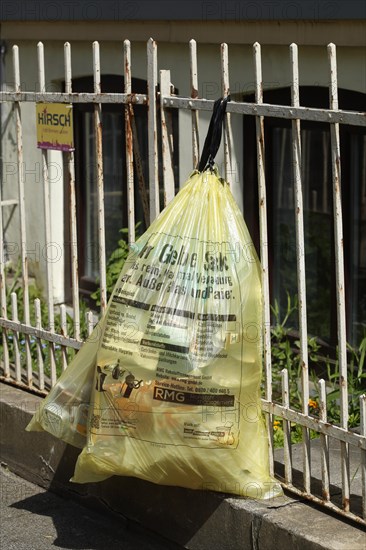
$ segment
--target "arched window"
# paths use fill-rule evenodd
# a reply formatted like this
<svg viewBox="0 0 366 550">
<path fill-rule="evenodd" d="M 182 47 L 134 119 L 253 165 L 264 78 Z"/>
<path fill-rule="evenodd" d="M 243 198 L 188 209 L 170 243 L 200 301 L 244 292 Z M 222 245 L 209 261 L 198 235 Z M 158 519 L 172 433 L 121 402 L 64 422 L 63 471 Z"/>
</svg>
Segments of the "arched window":
<svg viewBox="0 0 366 550">
<path fill-rule="evenodd" d="M 303 190 L 308 323 L 308 331 L 331 344 L 336 344 L 336 324 L 333 205 L 330 127 L 324 123 L 301 121 L 302 163 L 301 169 Z M 277 300 L 283 313 L 287 304 L 287 292 L 293 297 L 297 292 L 295 223 L 291 139 L 291 121 L 265 117 L 265 141 L 266 175 L 268 202 L 268 233 L 271 282 L 271 301 Z M 366 130 L 360 127 L 340 125 L 342 198 L 345 264 L 348 341 L 358 344 L 364 334 L 366 321 Z M 258 247 L 259 241 L 257 177 L 254 118 L 246 116 L 244 120 L 244 158 L 245 216 Z M 329 103 L 328 89 L 319 87 L 300 87 L 300 104 L 307 107 L 328 108 Z M 341 109 L 363 111 L 366 100 L 365 94 L 339 89 L 339 105 Z M 291 105 L 290 88 L 264 91 L 264 103 Z M 245 97 L 245 101 L 254 101 L 253 97 Z"/>
<path fill-rule="evenodd" d="M 96 288 L 99 274 L 98 247 L 97 182 L 95 148 L 94 115 L 92 103 L 74 103 L 75 161 L 77 201 L 79 277 L 80 291 L 87 300 Z M 102 105 L 102 131 L 105 225 L 106 253 L 107 259 L 116 247 L 121 236 L 120 229 L 127 227 L 127 194 L 125 140 L 125 108 L 123 104 L 114 103 Z M 147 106 L 134 104 L 134 111 L 139 149 L 147 197 L 149 193 L 148 168 L 148 159 Z M 124 80 L 122 76 L 101 75 L 101 92 L 120 92 L 124 90 Z M 136 222 L 140 222 L 140 230 L 144 231 L 145 227 L 142 203 L 137 178 L 135 174 L 135 210 Z M 93 77 L 73 78 L 73 92 L 93 92 Z M 132 78 L 132 89 L 134 93 L 147 94 L 147 84 L 145 80 Z M 175 109 L 172 114 L 173 140 L 177 143 L 178 114 Z M 174 150 L 174 170 L 178 173 L 178 146 Z M 66 276 L 66 289 L 70 287 L 70 270 L 68 265 Z M 159 168 L 161 176 L 161 159 L 159 159 Z M 158 131 L 158 144 L 160 144 L 160 135 Z"/>
</svg>

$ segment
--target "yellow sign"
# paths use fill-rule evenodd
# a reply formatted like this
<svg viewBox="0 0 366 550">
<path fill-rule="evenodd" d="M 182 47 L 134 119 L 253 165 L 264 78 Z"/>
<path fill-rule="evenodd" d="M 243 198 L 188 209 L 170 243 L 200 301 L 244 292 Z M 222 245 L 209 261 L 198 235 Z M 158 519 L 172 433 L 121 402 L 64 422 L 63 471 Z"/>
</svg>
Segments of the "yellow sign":
<svg viewBox="0 0 366 550">
<path fill-rule="evenodd" d="M 37 148 L 67 151 L 74 151 L 74 145 L 72 106 L 73 105 L 59 103 L 38 103 L 36 106 L 37 142 Z"/>
</svg>

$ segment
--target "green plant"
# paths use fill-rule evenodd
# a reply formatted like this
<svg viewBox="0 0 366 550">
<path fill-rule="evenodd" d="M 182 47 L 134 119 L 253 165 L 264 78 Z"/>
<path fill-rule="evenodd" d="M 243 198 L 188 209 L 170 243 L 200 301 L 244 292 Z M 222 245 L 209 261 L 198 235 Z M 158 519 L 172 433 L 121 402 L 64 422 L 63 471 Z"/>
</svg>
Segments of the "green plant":
<svg viewBox="0 0 366 550">
<path fill-rule="evenodd" d="M 122 236 L 118 241 L 118 247 L 113 251 L 108 259 L 106 267 L 106 281 L 107 299 L 109 299 L 127 258 L 129 253 L 128 234 L 128 228 L 123 228 L 119 230 Z M 96 305 L 100 305 L 100 287 L 95 292 L 91 294 L 91 298 L 96 301 Z M 138 235 L 141 222 L 137 222 L 135 229 L 136 238 Z"/>
<path fill-rule="evenodd" d="M 304 231 L 307 301 L 312 304 L 307 313 L 307 321 L 309 333 L 321 335 L 326 340 L 330 339 L 331 327 L 331 289 L 332 259 L 331 255 L 332 225 L 329 215 L 323 213 L 307 210 L 304 217 Z M 291 210 L 283 209 L 278 212 L 279 219 L 275 229 L 276 256 L 275 261 L 274 282 L 277 289 L 281 314 L 286 309 L 286 294 L 294 295 L 297 289 L 296 248 L 294 241 L 295 225 L 295 219 Z M 293 326 L 298 330 L 298 319 L 293 318 Z"/>
<path fill-rule="evenodd" d="M 276 300 L 271 308 L 274 322 L 271 331 L 272 372 L 273 397 L 277 400 L 281 400 L 282 392 L 282 382 L 281 372 L 285 367 L 288 372 L 289 388 L 291 404 L 296 409 L 301 410 L 301 371 L 302 373 L 300 350 L 300 343 L 297 333 L 287 326 L 289 321 L 297 310 L 298 306 L 297 295 L 293 299 L 287 293 L 287 310 L 282 320 L 280 317 L 278 301 Z M 320 346 L 314 336 L 308 339 L 308 349 L 309 359 L 314 362 L 318 361 L 318 353 Z"/>
<path fill-rule="evenodd" d="M 279 417 L 275 417 L 273 424 L 273 440 L 274 448 L 280 448 L 284 446 L 285 440 L 285 434 L 283 428 L 282 419 Z M 290 423 L 290 435 L 292 444 L 301 443 L 303 440 L 303 432 L 302 427 L 298 424 Z M 309 430 L 310 439 L 316 439 L 319 435 L 315 430 Z"/>
<path fill-rule="evenodd" d="M 285 368 L 288 372 L 290 407 L 300 411 L 302 407 L 301 394 L 301 366 L 300 343 L 297 337 L 297 333 L 287 326 L 298 307 L 297 297 L 292 298 L 287 294 L 287 308 L 282 320 L 279 311 L 279 306 L 276 300 L 272 308 L 273 324 L 271 331 L 272 365 L 272 378 L 273 400 L 281 402 L 282 395 L 282 380 L 281 371 Z M 313 389 L 311 398 L 308 403 L 310 414 L 316 417 L 319 415 L 319 372 L 324 373 L 327 391 L 327 411 L 328 421 L 334 424 L 340 424 L 340 377 L 338 356 L 334 361 L 329 356 L 323 357 L 320 353 L 321 347 L 316 337 L 308 337 L 308 352 L 310 367 L 309 371 Z M 348 353 L 347 372 L 349 427 L 352 428 L 358 425 L 360 421 L 360 396 L 366 391 L 366 373 L 364 369 L 366 358 L 366 334 L 357 348 L 347 344 Z M 274 446 L 283 446 L 284 438 L 281 419 L 276 417 L 274 421 Z M 295 443 L 302 440 L 302 430 L 300 425 L 291 424 L 291 442 Z M 317 437 L 317 433 L 310 430 L 310 437 Z"/>
<path fill-rule="evenodd" d="M 128 228 L 120 229 L 121 237 L 118 242 L 118 246 L 112 253 L 107 261 L 106 277 L 107 297 L 111 294 L 120 274 L 129 253 L 128 236 Z M 33 336 L 25 337 L 20 333 L 18 343 L 21 364 L 25 365 L 28 341 L 33 364 L 36 365 L 40 354 L 44 365 L 44 371 L 46 375 L 50 375 L 51 353 L 51 347 L 48 341 L 40 340 Z M 13 291 L 17 294 L 18 316 L 20 320 L 24 320 L 24 294 L 21 282 L 21 265 L 20 260 L 15 269 L 9 268 L 6 274 L 5 280 L 10 280 L 11 284 L 7 290 L 7 310 L 8 318 L 12 318 L 10 296 Z M 42 292 L 33 284 L 28 287 L 30 308 L 30 325 L 36 326 L 35 309 L 33 305 L 36 298 L 40 299 L 41 308 L 42 328 L 49 330 L 49 318 L 47 305 L 42 298 Z M 56 362 L 57 375 L 61 374 L 64 355 L 69 364 L 75 354 L 75 349 L 54 344 L 53 349 Z M 87 307 L 85 302 L 80 300 L 80 339 L 85 340 L 88 334 L 86 319 L 86 313 Z M 17 345 L 12 333 L 8 330 L 7 339 L 10 361 L 14 363 Z M 66 318 L 67 327 L 65 332 L 72 337 L 74 331 L 74 319 L 67 313 Z M 55 330 L 56 334 L 62 334 L 61 319 L 60 313 L 56 312 L 54 318 Z M 92 294 L 92 298 L 96 300 L 97 305 L 100 305 L 100 288 Z M 135 229 L 137 236 L 142 223 L 138 222 Z M 3 344 L 0 340 L 0 349 L 3 354 Z"/>
<path fill-rule="evenodd" d="M 302 411 L 301 390 L 301 365 L 300 344 L 297 333 L 288 326 L 293 319 L 298 307 L 297 296 L 293 298 L 287 293 L 287 308 L 282 318 L 277 300 L 272 307 L 273 325 L 271 329 L 272 379 L 273 400 L 281 402 L 282 395 L 282 369 L 288 369 L 290 407 Z M 310 415 L 319 416 L 319 372 L 324 373 L 327 390 L 327 409 L 328 421 L 334 424 L 340 424 L 340 375 L 338 357 L 334 360 L 320 355 L 320 345 L 316 337 L 308 337 L 308 355 L 311 366 L 310 375 L 313 391 L 308 404 Z M 358 347 L 347 346 L 348 352 L 347 374 L 349 423 L 351 429 L 360 423 L 360 397 L 366 390 L 366 373 L 364 369 L 366 361 L 366 331 Z M 127 239 L 128 229 L 120 229 L 122 237 L 118 242 L 118 247 L 110 256 L 107 266 L 107 292 L 111 293 L 122 269 L 129 252 Z M 10 275 L 11 284 L 7 291 L 8 317 L 12 318 L 10 294 L 14 291 L 17 295 L 18 311 L 18 319 L 24 320 L 24 295 L 20 277 L 21 271 L 20 263 Z M 32 360 L 36 366 L 40 353 L 44 363 L 45 375 L 50 374 L 51 351 L 50 343 L 30 335 L 28 339 Z M 48 329 L 49 325 L 47 306 L 41 298 L 41 291 L 34 285 L 29 285 L 30 321 L 32 327 L 36 325 L 35 311 L 33 306 L 35 298 L 40 298 L 42 323 L 43 328 Z M 55 344 L 54 349 L 58 376 L 62 371 L 63 356 L 69 362 L 75 354 L 75 350 Z M 283 446 L 284 438 L 281 418 L 274 418 L 274 446 Z M 80 330 L 82 340 L 87 338 L 86 304 L 81 300 Z M 295 443 L 302 440 L 302 427 L 291 423 L 291 442 Z M 16 347 L 13 334 L 7 330 L 7 340 L 10 358 L 14 362 Z M 26 340 L 21 334 L 18 342 L 21 363 L 25 365 Z M 55 314 L 55 333 L 62 334 L 60 313 Z M 74 320 L 67 314 L 67 334 L 73 335 Z M 310 437 L 317 437 L 317 433 L 310 430 Z M 97 300 L 100 294 L 96 292 L 94 296 Z M 0 348 L 3 353 L 2 340 L 0 342 Z"/>
<path fill-rule="evenodd" d="M 48 341 L 36 338 L 33 334 L 27 337 L 20 333 L 15 340 L 15 335 L 11 331 L 7 331 L 7 344 L 10 361 L 14 364 L 17 348 L 20 356 L 20 362 L 23 366 L 26 362 L 27 347 L 29 342 L 29 347 L 34 370 L 37 370 L 38 358 L 41 357 L 44 367 L 45 376 L 50 375 L 51 355 L 51 348 Z M 17 266 L 13 271 L 10 267 L 7 270 L 5 280 L 11 280 L 10 286 L 6 289 L 7 305 L 7 315 L 10 320 L 12 318 L 11 303 L 11 294 L 15 293 L 17 297 L 17 310 L 18 318 L 22 323 L 24 320 L 24 291 L 21 282 L 21 267 L 19 262 Z M 34 284 L 30 284 L 28 288 L 30 321 L 31 326 L 36 326 L 36 316 L 34 304 L 36 298 L 40 300 L 41 325 L 43 329 L 49 330 L 49 318 L 48 307 L 43 299 L 41 290 Z M 63 356 L 65 353 L 67 362 L 71 361 L 75 354 L 74 348 L 63 347 L 59 344 L 55 343 L 53 346 L 56 365 L 57 376 L 61 375 L 63 360 Z M 86 303 L 80 300 L 80 335 L 81 339 L 86 339 L 88 333 L 86 319 Z M 60 311 L 56 311 L 54 315 L 54 330 L 56 334 L 63 334 Z M 66 334 L 72 336 L 74 332 L 74 321 L 70 314 L 66 314 Z M 3 341 L 0 339 L 0 344 L 1 356 L 3 356 Z"/>
<path fill-rule="evenodd" d="M 366 336 L 364 336 L 359 346 L 355 347 L 347 344 L 348 355 L 347 376 L 348 400 L 348 422 L 350 429 L 358 426 L 360 422 L 360 398 L 366 391 L 366 373 L 364 371 L 366 352 Z M 336 361 L 331 362 L 328 357 L 326 362 L 327 370 L 326 382 L 328 390 L 327 393 L 327 409 L 328 421 L 336 424 L 340 424 L 340 399 L 341 395 L 340 384 L 341 373 L 340 375 L 338 356 Z M 312 372 L 312 377 L 317 393 L 316 395 L 319 399 L 319 384 L 314 372 Z"/>
</svg>

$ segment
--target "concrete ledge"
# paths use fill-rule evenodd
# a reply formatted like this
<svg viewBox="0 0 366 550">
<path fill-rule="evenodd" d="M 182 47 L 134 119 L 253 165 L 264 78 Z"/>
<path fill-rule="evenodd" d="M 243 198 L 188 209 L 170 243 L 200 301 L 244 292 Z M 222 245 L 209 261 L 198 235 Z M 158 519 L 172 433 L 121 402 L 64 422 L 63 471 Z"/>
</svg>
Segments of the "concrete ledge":
<svg viewBox="0 0 366 550">
<path fill-rule="evenodd" d="M 219 493 L 186 490 L 181 488 L 159 486 L 133 478 L 114 477 L 101 483 L 82 485 L 69 483 L 78 453 L 77 449 L 68 446 L 47 433 L 25 432 L 25 427 L 41 402 L 41 398 L 5 384 L 0 384 L 0 427 L 1 433 L 0 458 L 13 472 L 34 483 L 76 499 L 83 504 L 137 523 L 155 532 L 182 547 L 194 550 L 239 550 L 243 549 L 264 550 L 278 549 L 285 550 L 319 550 L 323 549 L 342 550 L 366 550 L 366 535 L 362 530 L 308 504 L 293 498 L 274 499 L 266 503 L 242 498 L 227 497 Z"/>
</svg>

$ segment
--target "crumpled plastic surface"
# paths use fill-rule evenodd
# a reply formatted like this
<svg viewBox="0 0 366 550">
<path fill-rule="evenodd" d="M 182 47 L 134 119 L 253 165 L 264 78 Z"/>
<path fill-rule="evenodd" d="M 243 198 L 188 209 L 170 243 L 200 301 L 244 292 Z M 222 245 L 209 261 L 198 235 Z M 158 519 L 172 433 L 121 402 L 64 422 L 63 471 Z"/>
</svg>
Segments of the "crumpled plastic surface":
<svg viewBox="0 0 366 550">
<path fill-rule="evenodd" d="M 87 422 L 93 382 L 95 373 L 96 359 L 105 318 L 105 316 L 96 326 L 92 333 L 67 368 L 62 374 L 55 385 L 43 401 L 26 428 L 27 431 L 46 431 L 69 444 L 81 449 L 86 445 Z"/>
<path fill-rule="evenodd" d="M 86 434 L 86 444 L 78 459 L 72 481 L 80 483 L 100 481 L 114 475 L 133 476 L 159 484 L 173 485 L 195 489 L 206 489 L 263 499 L 282 494 L 281 486 L 269 475 L 267 438 L 260 406 L 262 316 L 260 266 L 248 230 L 228 186 L 215 171 L 194 172 L 178 194 L 133 246 L 110 300 L 107 313 L 101 324 L 101 336 L 97 351 L 90 349 L 89 367 L 83 364 L 84 372 L 93 370 Z M 82 363 L 67 368 L 77 373 Z M 85 352 L 87 343 L 75 359 Z"/>
</svg>

